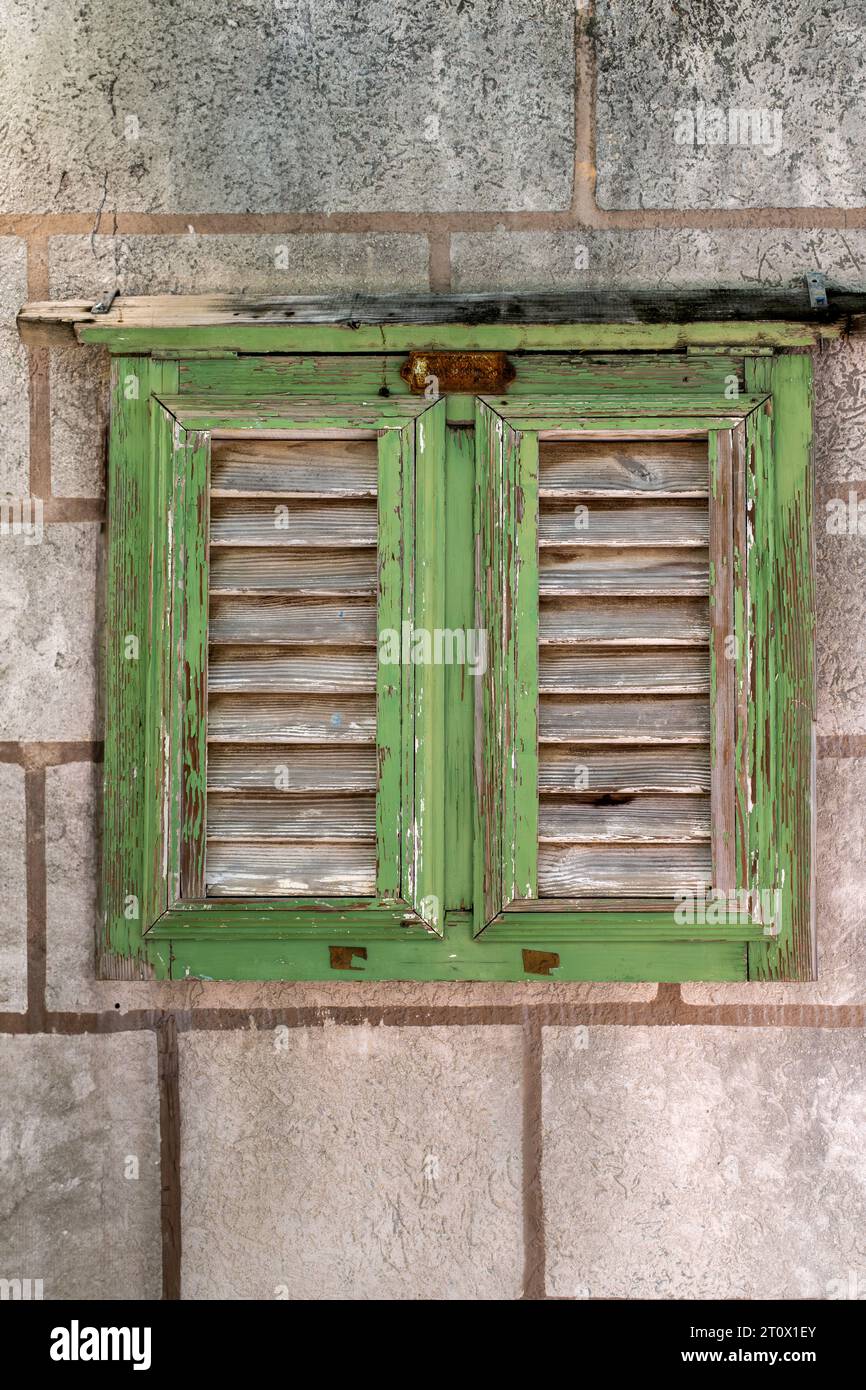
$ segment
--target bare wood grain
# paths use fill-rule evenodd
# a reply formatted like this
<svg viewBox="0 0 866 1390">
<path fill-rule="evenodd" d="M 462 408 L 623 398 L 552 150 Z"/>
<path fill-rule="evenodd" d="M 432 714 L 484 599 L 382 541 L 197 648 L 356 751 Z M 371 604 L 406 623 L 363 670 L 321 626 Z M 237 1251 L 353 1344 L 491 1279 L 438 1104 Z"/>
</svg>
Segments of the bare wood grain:
<svg viewBox="0 0 866 1390">
<path fill-rule="evenodd" d="M 353 693 L 374 695 L 377 669 L 376 652 L 368 648 L 318 650 L 315 646 L 271 647 L 234 647 L 226 645 L 216 648 L 209 667 L 208 688 L 210 693 L 282 694 L 301 693 Z"/>
<path fill-rule="evenodd" d="M 375 741 L 375 695 L 365 695 L 292 698 L 270 695 L 211 694 L 209 704 L 208 744 L 226 742 L 245 744 L 284 742 L 288 743 L 313 742 L 354 743 Z"/>
<path fill-rule="evenodd" d="M 539 665 L 539 688 L 542 693 L 583 693 L 648 692 L 658 694 L 710 693 L 709 655 L 701 649 L 625 650 L 578 649 L 573 652 L 557 647 L 541 649 Z"/>
<path fill-rule="evenodd" d="M 375 548 L 367 550 L 343 550 L 299 552 L 259 549 L 217 549 L 212 552 L 210 566 L 210 594 L 293 594 L 299 596 L 329 596 L 376 595 L 376 569 Z"/>
<path fill-rule="evenodd" d="M 695 549 L 682 553 L 669 549 L 631 549 L 621 553 L 587 548 L 575 555 L 574 550 L 545 548 L 540 552 L 539 563 L 540 595 L 544 597 L 579 596 L 617 597 L 630 595 L 667 597 L 705 595 L 708 587 L 709 565 L 707 552 Z"/>
<path fill-rule="evenodd" d="M 710 841 L 710 800 L 708 796 L 664 796 L 624 794 L 618 797 L 568 798 L 542 796 L 539 808 L 539 842 L 548 844 L 639 843 L 665 843 Z"/>
<path fill-rule="evenodd" d="M 706 439 L 665 439 L 619 440 L 610 438 L 599 440 L 542 441 L 539 450 L 540 475 L 539 494 L 541 498 L 572 497 L 576 499 L 618 496 L 694 497 L 706 498 L 708 489 Z"/>
<path fill-rule="evenodd" d="M 313 548 L 323 550 L 347 547 L 362 548 L 375 546 L 377 534 L 376 499 L 318 502 L 309 500 L 275 501 L 260 498 L 244 499 L 215 498 L 211 506 L 210 544 L 212 553 L 216 548 L 232 546 L 255 546 L 284 549 Z"/>
<path fill-rule="evenodd" d="M 547 743 L 601 742 L 647 744 L 710 743 L 710 714 L 708 700 L 700 697 L 659 698 L 650 696 L 642 698 L 613 697 L 591 698 L 542 695 L 539 706 L 539 742 Z"/>
<path fill-rule="evenodd" d="M 366 794 L 298 797 L 284 792 L 271 795 L 256 795 L 211 791 L 208 800 L 208 841 L 223 839 L 235 841 L 346 841 L 375 840 L 375 796 Z"/>
<path fill-rule="evenodd" d="M 689 646 L 707 646 L 709 639 L 709 614 L 706 598 L 678 599 L 626 598 L 609 600 L 591 596 L 558 599 L 546 598 L 541 601 L 539 619 L 539 641 L 542 646 L 589 644 L 668 647 Z"/>
<path fill-rule="evenodd" d="M 212 497 L 278 495 L 286 498 L 323 497 L 363 498 L 376 496 L 378 466 L 376 441 L 336 439 L 271 441 L 246 437 L 241 440 L 218 439 L 214 441 L 211 471 Z"/>
<path fill-rule="evenodd" d="M 604 894 L 616 895 L 673 894 L 709 887 L 711 878 L 711 856 L 709 843 L 669 844 L 663 847 L 599 845 L 575 845 L 562 848 L 543 845 L 539 847 L 538 870 L 539 896 L 557 898 L 579 898 Z"/>
<path fill-rule="evenodd" d="M 372 600 L 304 600 L 256 595 L 245 597 L 222 597 L 214 595 L 211 600 L 209 636 L 211 644 L 283 645 L 302 642 L 315 643 L 320 647 L 375 646 L 377 637 L 376 606 Z"/>
<path fill-rule="evenodd" d="M 373 896 L 376 884 L 375 840 L 364 843 L 261 844 L 254 846 L 245 841 L 235 843 L 207 840 L 207 894 L 215 896 L 297 896 L 307 894 L 321 894 L 331 896 Z"/>
<path fill-rule="evenodd" d="M 710 761 L 708 748 L 688 745 L 662 748 L 603 748 L 575 745 L 568 747 L 542 745 L 539 750 L 539 791 L 572 794 L 577 790 L 598 793 L 648 792 L 701 794 L 710 791 Z"/>
<path fill-rule="evenodd" d="M 216 744 L 209 746 L 208 769 L 208 792 L 224 790 L 259 790 L 270 793 L 285 787 L 288 795 L 321 792 L 376 792 L 376 749 L 372 743 L 361 745 L 330 743 L 326 746 L 270 745 L 247 746 Z"/>
<path fill-rule="evenodd" d="M 539 546 L 639 548 L 662 546 L 677 549 L 706 547 L 708 543 L 708 515 L 705 501 L 683 506 L 664 502 L 616 504 L 603 500 L 555 507 L 549 504 L 542 510 L 539 523 Z"/>
</svg>

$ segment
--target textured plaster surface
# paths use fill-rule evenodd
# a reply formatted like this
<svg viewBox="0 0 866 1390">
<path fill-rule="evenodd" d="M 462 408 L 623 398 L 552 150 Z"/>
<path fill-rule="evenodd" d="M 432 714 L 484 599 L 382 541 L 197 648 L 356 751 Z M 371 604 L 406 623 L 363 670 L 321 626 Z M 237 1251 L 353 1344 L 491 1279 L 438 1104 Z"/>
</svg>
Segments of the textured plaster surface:
<svg viewBox="0 0 866 1390">
<path fill-rule="evenodd" d="M 29 412 L 27 352 L 20 340 L 14 318 L 27 297 L 27 258 L 25 241 L 3 235 L 0 239 L 0 417 L 4 425 L 0 433 L 0 496 L 23 497 L 29 493 Z"/>
<path fill-rule="evenodd" d="M 42 1279 L 45 1299 L 156 1299 L 161 1295 L 160 1183 L 156 1040 L 152 1032 L 119 1035 L 66 1037 L 39 1035 L 0 1038 L 0 1155 L 4 1177 L 0 1187 L 0 1242 L 3 1278 Z"/>
<path fill-rule="evenodd" d="M 792 0 L 784 6 L 766 4 L 764 0 L 701 0 L 684 8 L 662 0 L 597 0 L 593 23 L 597 69 L 597 197 L 602 208 L 860 207 L 866 203 L 863 145 L 862 73 L 866 57 L 866 15 L 859 0 L 841 0 L 819 7 L 811 0 Z M 731 111 L 762 112 L 757 138 L 728 118 Z M 700 142 L 702 110 L 704 131 L 710 132 L 710 110 L 722 111 L 721 143 Z"/>
<path fill-rule="evenodd" d="M 864 600 L 866 593 L 866 517 L 863 524 L 863 534 L 838 534 L 828 530 L 828 516 L 817 508 L 815 530 L 816 570 L 816 648 L 818 707 L 818 730 L 819 734 L 866 733 L 866 643 L 863 632 Z M 831 495 L 847 505 L 848 487 L 831 488 Z"/>
<path fill-rule="evenodd" d="M 110 357 L 105 351 L 82 345 L 52 349 L 50 356 L 50 413 L 52 493 L 64 497 L 100 497 L 103 493 L 108 430 Z"/>
<path fill-rule="evenodd" d="M 862 1231 L 866 1213 L 866 1168 L 862 1153 L 866 1118 L 866 1036 L 858 1030 L 692 1028 L 604 1028 L 545 1030 L 543 1036 L 544 1176 L 548 1293 L 563 1297 L 678 1299 L 828 1298 L 864 1265 Z"/>
<path fill-rule="evenodd" d="M 140 212 L 247 212 L 531 208 L 569 203 L 573 160 L 574 0 L 555 0 L 529 11 L 512 0 L 481 0 L 473 5 L 431 7 L 418 0 L 373 0 L 361 7 L 334 0 L 269 0 L 230 7 L 161 0 L 144 7 L 131 0 L 57 0 L 51 4 L 9 0 L 5 69 L 7 159 L 0 170 L 0 209 L 7 211 L 92 211 L 102 206 Z"/>
<path fill-rule="evenodd" d="M 27 927 L 26 839 L 24 770 L 12 764 L 0 764 L 0 803 L 3 813 L 3 832 L 0 836 L 0 901 L 4 905 L 0 920 L 0 1011 L 22 1011 L 26 1007 L 27 981 L 26 951 Z"/>
<path fill-rule="evenodd" d="M 97 647 L 100 640 L 99 572 L 101 551 L 100 526 L 96 523 L 45 524 L 40 542 L 25 534 L 0 540 L 0 626 L 5 636 L 0 651 L 0 739 L 61 740 L 89 739 L 97 736 Z"/>
<path fill-rule="evenodd" d="M 863 807 L 866 802 L 866 759 L 826 758 L 817 762 L 816 911 L 818 954 L 818 980 L 808 983 L 684 984 L 683 997 L 691 1003 L 818 1003 L 833 1004 L 866 1003 L 866 840 L 863 833 Z"/>
<path fill-rule="evenodd" d="M 814 359 L 814 435 L 816 476 L 819 484 L 848 479 L 866 480 L 866 336 L 859 335 L 838 343 L 826 344 Z"/>
<path fill-rule="evenodd" d="M 426 236 L 394 233 L 306 233 L 263 235 L 197 234 L 192 222 L 186 235 L 62 236 L 51 238 L 49 260 L 52 297 L 88 297 L 112 289 L 131 295 L 225 292 L 241 295 L 316 293 L 363 288 L 369 292 L 395 293 L 428 289 L 428 244 Z"/>
<path fill-rule="evenodd" d="M 483 1299 L 520 1297 L 522 1276 L 521 1173 L 521 1034 L 514 1028 L 405 1029 L 331 1026 L 307 1033 L 290 1030 L 225 1034 L 189 1033 L 180 1038 L 183 1170 L 184 1292 L 189 1298 L 299 1299 Z"/>
<path fill-rule="evenodd" d="M 675 287 L 723 285 L 802 287 L 805 272 L 818 268 L 826 273 L 830 285 L 840 289 L 862 289 L 866 283 L 866 232 L 822 230 L 744 230 L 650 229 L 635 231 L 592 230 L 580 227 L 567 231 L 512 231 L 499 227 L 485 233 L 459 232 L 452 236 L 452 280 L 455 291 L 525 290 L 559 291 L 602 288 L 617 284 L 630 288 L 660 289 Z"/>
</svg>

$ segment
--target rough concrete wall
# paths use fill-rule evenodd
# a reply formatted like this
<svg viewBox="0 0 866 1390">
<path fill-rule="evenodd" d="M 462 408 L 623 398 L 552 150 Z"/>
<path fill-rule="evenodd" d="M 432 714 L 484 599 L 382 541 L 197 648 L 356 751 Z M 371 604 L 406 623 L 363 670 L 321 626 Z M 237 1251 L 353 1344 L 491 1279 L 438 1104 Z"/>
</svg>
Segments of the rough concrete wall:
<svg viewBox="0 0 866 1390">
<path fill-rule="evenodd" d="M 176 291 L 465 290 L 730 283 L 786 285 L 818 266 L 835 286 L 866 288 L 866 195 L 859 79 L 866 59 L 866 18 L 859 0 L 839 0 L 819 16 L 811 3 L 699 0 L 547 0 L 542 4 L 250 0 L 238 5 L 0 0 L 8 27 L 4 161 L 0 165 L 0 491 L 44 499 L 43 543 L 0 540 L 2 802 L 0 956 L 2 1154 L 0 1277 L 43 1278 L 46 1297 L 208 1297 L 831 1296 L 864 1269 L 866 1053 L 866 645 L 866 538 L 828 535 L 822 523 L 829 497 L 866 496 L 866 350 L 848 343 L 816 360 L 819 602 L 818 855 L 819 982 L 811 985 L 688 986 L 331 984 L 109 984 L 94 980 L 100 738 L 100 583 L 106 364 L 93 349 L 21 349 L 13 315 L 25 298 Z M 764 110 L 764 144 L 698 143 L 711 108 Z"/>
</svg>

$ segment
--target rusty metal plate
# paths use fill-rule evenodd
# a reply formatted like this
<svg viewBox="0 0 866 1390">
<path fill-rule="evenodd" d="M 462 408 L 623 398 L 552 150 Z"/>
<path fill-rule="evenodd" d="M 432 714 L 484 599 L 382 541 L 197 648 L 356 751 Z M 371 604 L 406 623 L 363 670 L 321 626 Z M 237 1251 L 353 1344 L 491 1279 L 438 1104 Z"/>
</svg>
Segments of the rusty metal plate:
<svg viewBox="0 0 866 1390">
<path fill-rule="evenodd" d="M 401 369 L 400 375 L 409 385 L 413 393 L 433 396 L 451 393 L 499 393 L 515 378 L 516 370 L 503 351 L 430 352 L 413 350 Z"/>
</svg>

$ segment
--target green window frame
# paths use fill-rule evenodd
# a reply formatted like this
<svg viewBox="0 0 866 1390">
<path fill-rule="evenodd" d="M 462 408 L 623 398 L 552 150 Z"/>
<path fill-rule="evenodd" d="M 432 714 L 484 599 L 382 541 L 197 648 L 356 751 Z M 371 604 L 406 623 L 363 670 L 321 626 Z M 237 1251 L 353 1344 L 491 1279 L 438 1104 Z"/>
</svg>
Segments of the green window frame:
<svg viewBox="0 0 866 1390">
<path fill-rule="evenodd" d="M 212 343 L 197 353 L 194 343 L 169 356 L 126 355 L 122 334 L 113 359 L 110 457 L 103 933 L 99 973 L 104 978 L 320 979 L 352 975 L 372 979 L 736 980 L 813 977 L 812 872 L 814 641 L 811 517 L 811 358 L 802 352 L 720 348 L 701 352 L 526 352 L 505 395 L 418 397 L 400 374 L 405 352 L 223 353 Z M 582 433 L 694 432 L 707 436 L 711 464 L 712 764 L 714 885 L 723 890 L 780 889 L 782 906 L 775 923 L 682 924 L 667 903 L 537 900 L 537 463 L 539 438 Z M 379 454 L 379 628 L 480 629 L 488 634 L 489 662 L 478 679 L 451 665 L 379 665 L 377 677 L 377 890 L 373 899 L 219 899 L 203 897 L 208 468 L 212 438 L 256 430 L 268 437 L 346 430 L 376 435 Z M 724 641 L 733 636 L 735 659 L 726 659 Z"/>
</svg>

